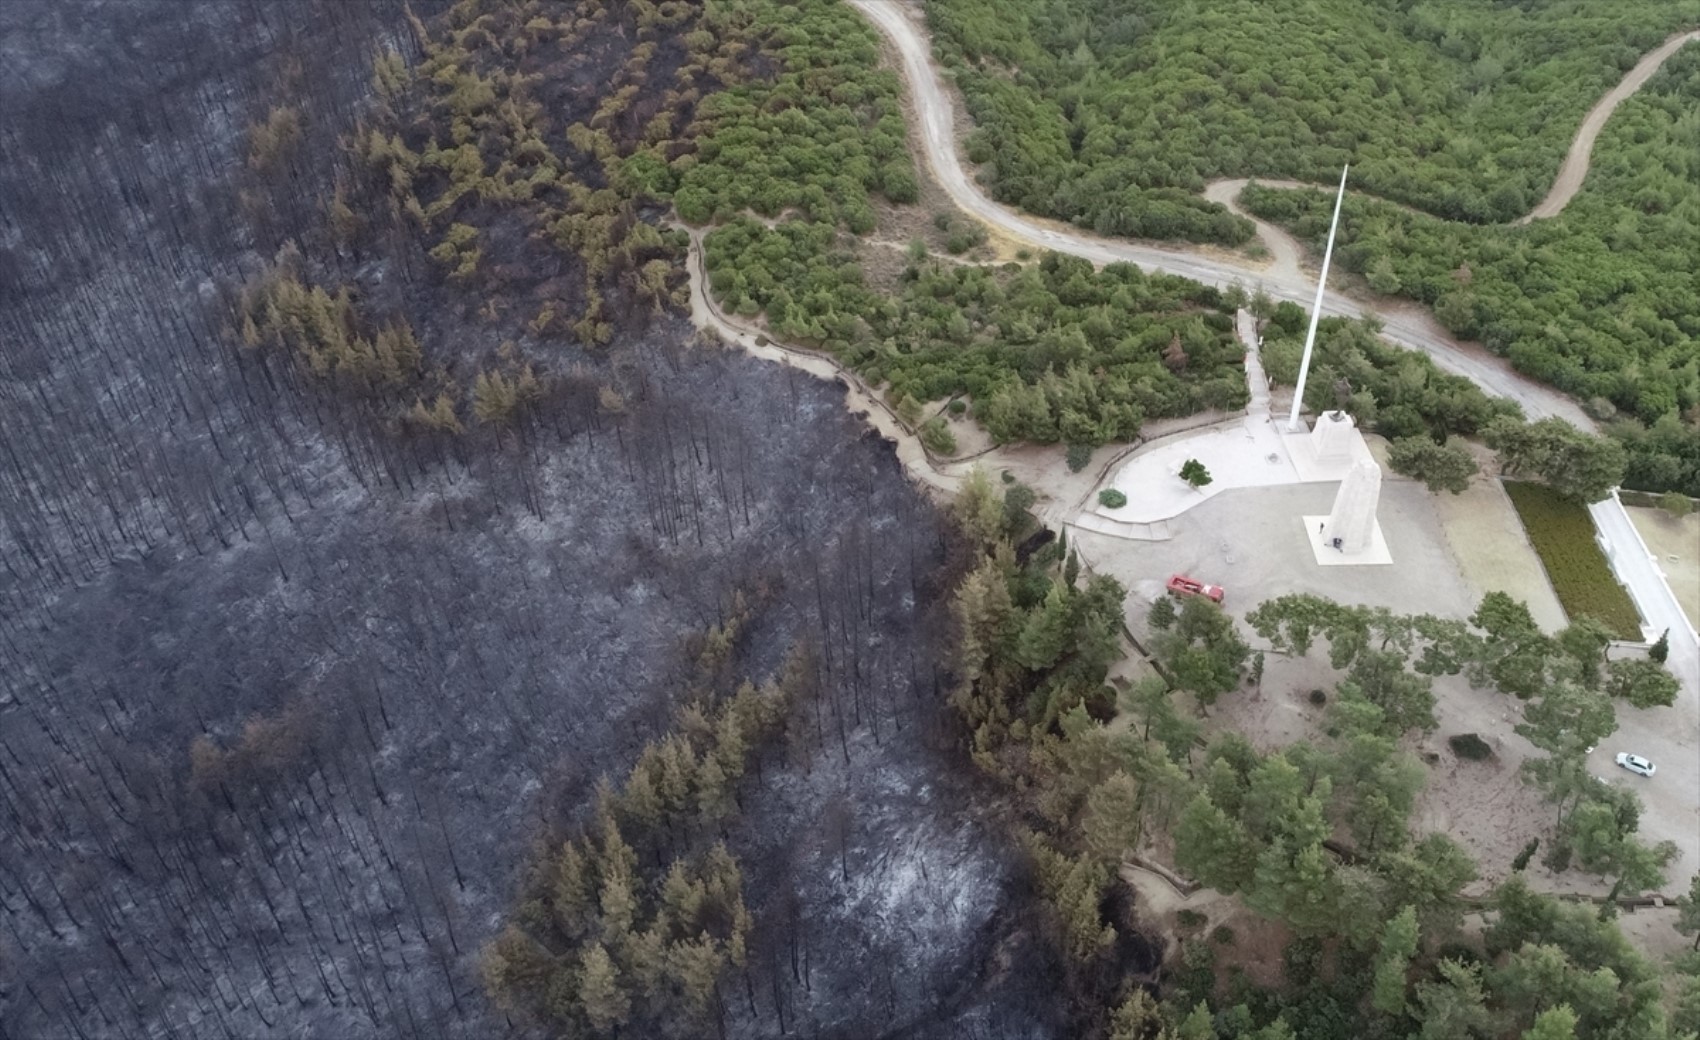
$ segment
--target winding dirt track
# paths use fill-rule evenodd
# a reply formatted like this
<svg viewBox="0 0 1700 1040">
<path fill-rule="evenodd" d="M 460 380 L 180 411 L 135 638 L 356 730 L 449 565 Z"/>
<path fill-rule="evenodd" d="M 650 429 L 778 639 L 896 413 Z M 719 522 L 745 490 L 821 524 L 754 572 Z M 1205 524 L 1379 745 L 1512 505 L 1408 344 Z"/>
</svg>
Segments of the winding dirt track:
<svg viewBox="0 0 1700 1040">
<path fill-rule="evenodd" d="M 1687 42 L 1700 41 L 1700 29 L 1673 34 L 1659 47 L 1645 55 L 1616 86 L 1602 97 L 1583 119 L 1549 194 L 1526 215 L 1514 223 L 1525 224 L 1534 219 L 1547 219 L 1559 214 L 1580 189 L 1588 171 L 1592 149 L 1600 131 L 1618 105 L 1641 88 L 1664 62 Z"/>
</svg>

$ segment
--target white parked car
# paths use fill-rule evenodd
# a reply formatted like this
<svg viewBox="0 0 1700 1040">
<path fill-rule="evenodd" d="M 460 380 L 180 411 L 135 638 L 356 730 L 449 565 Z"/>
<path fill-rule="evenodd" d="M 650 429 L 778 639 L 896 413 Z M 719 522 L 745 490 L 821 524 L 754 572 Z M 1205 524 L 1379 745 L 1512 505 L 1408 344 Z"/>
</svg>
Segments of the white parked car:
<svg viewBox="0 0 1700 1040">
<path fill-rule="evenodd" d="M 1654 764 L 1642 756 L 1620 752 L 1615 755 L 1616 764 L 1632 772 L 1645 777 L 1652 777 L 1656 771 Z"/>
</svg>

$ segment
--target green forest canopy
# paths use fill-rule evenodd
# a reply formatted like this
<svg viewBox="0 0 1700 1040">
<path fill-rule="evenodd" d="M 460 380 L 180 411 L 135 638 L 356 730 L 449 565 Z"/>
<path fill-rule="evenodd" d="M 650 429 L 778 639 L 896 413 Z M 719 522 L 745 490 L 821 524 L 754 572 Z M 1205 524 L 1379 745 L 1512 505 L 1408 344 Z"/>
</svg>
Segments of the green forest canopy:
<svg viewBox="0 0 1700 1040">
<path fill-rule="evenodd" d="M 1331 183 L 1343 162 L 1351 162 L 1353 188 L 1342 224 L 1342 265 L 1364 274 L 1374 290 L 1421 299 L 1453 333 L 1481 341 L 1525 372 L 1582 398 L 1630 450 L 1625 486 L 1700 494 L 1700 287 L 1694 279 L 1695 245 L 1700 237 L 1700 47 L 1684 48 L 1606 123 L 1585 188 L 1558 218 L 1508 227 L 1546 192 L 1582 115 L 1644 53 L 1694 17 L 1676 5 L 1631 0 L 1615 4 L 1478 5 L 1446 0 L 1383 2 L 1161 4 L 1150 0 L 1106 6 L 1083 0 L 937 0 L 928 8 L 941 52 L 953 66 L 978 127 L 968 142 L 969 158 L 990 163 L 993 190 L 1001 199 L 1105 233 L 1239 243 L 1251 230 L 1196 194 L 1211 177 L 1287 177 Z M 1329 215 L 1322 193 L 1253 188 L 1243 198 L 1251 210 L 1319 243 Z"/>
<path fill-rule="evenodd" d="M 1210 178 L 1249 175 L 1328 181 L 1349 161 L 1360 190 L 1458 220 L 1507 221 L 1523 214 L 1546 192 L 1582 114 L 1646 52 L 1694 17 L 1691 9 L 1655 0 L 1482 4 L 1459 0 L 1229 0 L 1206 4 L 1134 0 L 934 0 L 927 9 L 942 55 L 954 68 L 979 129 L 971 146 L 976 161 L 991 161 L 998 195 L 1027 209 L 1116 233 L 1215 240 L 1231 239 L 1225 222 L 1198 204 L 1172 227 L 1137 231 L 1123 227 L 1174 201 L 1168 188 L 1194 195 Z"/>
</svg>

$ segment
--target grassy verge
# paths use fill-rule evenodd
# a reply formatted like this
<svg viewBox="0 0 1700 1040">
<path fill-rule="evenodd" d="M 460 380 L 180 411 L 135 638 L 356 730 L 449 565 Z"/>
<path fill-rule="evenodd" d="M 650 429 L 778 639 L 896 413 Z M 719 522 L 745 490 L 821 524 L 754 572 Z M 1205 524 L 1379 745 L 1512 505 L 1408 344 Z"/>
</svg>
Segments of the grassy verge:
<svg viewBox="0 0 1700 1040">
<path fill-rule="evenodd" d="M 1625 639 L 1640 640 L 1640 617 L 1625 589 L 1616 580 L 1605 557 L 1594 538 L 1593 527 L 1584 507 L 1564 498 L 1543 485 L 1509 482 L 1504 484 L 1565 611 L 1572 619 L 1585 615 L 1594 617 Z"/>
</svg>

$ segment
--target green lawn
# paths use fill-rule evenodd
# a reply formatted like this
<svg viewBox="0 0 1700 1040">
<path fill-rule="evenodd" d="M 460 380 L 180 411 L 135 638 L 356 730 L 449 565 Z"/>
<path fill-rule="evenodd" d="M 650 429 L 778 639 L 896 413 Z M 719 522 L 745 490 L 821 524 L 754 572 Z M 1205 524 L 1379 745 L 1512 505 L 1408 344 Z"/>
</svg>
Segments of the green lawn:
<svg viewBox="0 0 1700 1040">
<path fill-rule="evenodd" d="M 1596 618 L 1627 640 L 1641 639 L 1639 615 L 1625 589 L 1618 583 L 1594 537 L 1594 527 L 1584 507 L 1539 484 L 1508 482 L 1504 484 L 1562 605 L 1572 619 L 1585 615 Z"/>
</svg>

